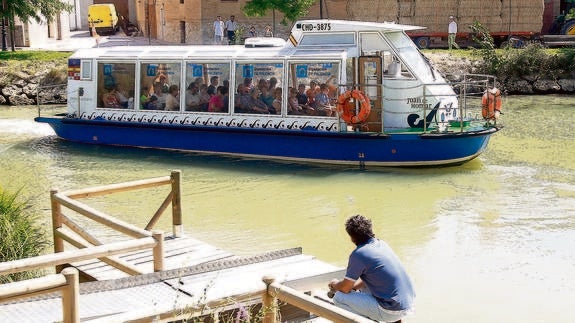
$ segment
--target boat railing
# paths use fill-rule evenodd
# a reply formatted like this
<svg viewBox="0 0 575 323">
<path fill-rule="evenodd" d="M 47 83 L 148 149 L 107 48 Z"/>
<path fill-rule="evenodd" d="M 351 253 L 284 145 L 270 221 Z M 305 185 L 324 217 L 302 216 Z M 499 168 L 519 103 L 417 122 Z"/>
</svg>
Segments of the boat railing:
<svg viewBox="0 0 575 323">
<path fill-rule="evenodd" d="M 455 97 L 458 105 L 456 108 L 458 112 L 457 115 L 458 121 L 453 123 L 449 122 L 449 127 L 458 129 L 462 132 L 465 127 L 473 122 L 483 122 L 481 115 L 481 98 L 487 89 L 494 88 L 497 84 L 495 76 L 484 74 L 463 74 L 454 77 L 455 81 L 443 83 L 427 83 L 422 85 L 422 95 L 425 101 L 430 97 Z M 448 125 L 434 117 L 435 127 L 429 128 L 427 122 L 425 122 L 423 132 L 434 131 L 445 131 Z M 446 89 L 445 84 L 453 88 L 453 92 L 445 93 L 439 92 L 435 89 Z M 435 115 L 441 115 L 441 109 L 449 109 L 454 107 L 440 107 Z M 424 115 L 428 115 L 427 107 L 424 105 Z"/>
</svg>

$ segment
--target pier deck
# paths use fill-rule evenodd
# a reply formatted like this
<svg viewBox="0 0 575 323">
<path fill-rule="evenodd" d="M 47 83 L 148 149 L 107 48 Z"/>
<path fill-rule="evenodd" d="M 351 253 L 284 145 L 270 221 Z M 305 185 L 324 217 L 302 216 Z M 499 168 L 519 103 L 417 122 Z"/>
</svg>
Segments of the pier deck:
<svg viewBox="0 0 575 323">
<path fill-rule="evenodd" d="M 188 318 L 201 313 L 207 313 L 206 304 L 210 304 L 211 311 L 221 306 L 220 310 L 229 309 L 229 304 L 220 303 L 221 300 L 231 300 L 236 305 L 248 307 L 260 302 L 265 285 L 262 281 L 263 276 L 270 275 L 289 286 L 300 291 L 307 292 L 323 287 L 330 279 L 344 275 L 339 268 L 321 261 L 312 256 L 302 254 L 300 247 L 251 256 L 238 257 L 192 238 L 176 238 L 174 244 L 188 250 L 169 262 L 175 265 L 165 271 L 121 278 L 114 278 L 114 270 L 104 270 L 109 266 L 97 261 L 83 262 L 78 267 L 87 276 L 112 279 L 81 283 L 80 288 L 79 313 L 81 322 L 103 322 L 150 321 L 155 320 L 168 321 L 174 318 Z M 61 293 L 53 293 L 11 303 L 0 303 L 0 322 L 49 322 L 62 321 Z M 151 260 L 138 263 L 141 268 L 151 268 Z M 126 259 L 137 259 L 136 252 L 119 257 Z M 189 265 L 179 267 L 180 263 Z"/>
</svg>

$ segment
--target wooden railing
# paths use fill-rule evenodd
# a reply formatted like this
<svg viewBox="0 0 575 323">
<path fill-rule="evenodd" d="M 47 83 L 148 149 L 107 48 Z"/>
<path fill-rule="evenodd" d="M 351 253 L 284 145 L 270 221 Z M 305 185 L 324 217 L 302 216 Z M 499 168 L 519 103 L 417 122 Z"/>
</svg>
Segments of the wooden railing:
<svg viewBox="0 0 575 323">
<path fill-rule="evenodd" d="M 62 212 L 63 206 L 83 216 L 128 236 L 132 238 L 141 239 L 154 236 L 151 231 L 171 203 L 172 209 L 172 224 L 174 237 L 182 237 L 181 184 L 180 171 L 173 171 L 170 176 L 161 177 L 122 183 L 62 192 L 51 190 L 51 202 L 54 243 L 54 250 L 56 254 L 64 252 L 64 241 L 78 248 L 91 248 L 104 245 L 103 243 Z M 161 185 L 171 185 L 171 190 L 158 209 L 152 216 L 147 225 L 142 229 L 94 209 L 77 199 L 106 195 L 114 193 L 159 186 Z M 116 257 L 110 253 L 94 257 L 118 269 L 131 275 L 142 274 L 141 270 L 127 262 Z M 155 241 L 159 244 L 153 249 L 154 261 L 154 271 L 163 271 L 163 235 Z M 59 273 L 62 268 L 59 263 L 55 270 Z M 133 243 L 139 240 L 133 240 L 128 242 Z M 141 250 L 147 247 L 141 246 Z"/>
<path fill-rule="evenodd" d="M 278 322 L 278 308 L 277 301 L 280 300 L 294 306 L 332 321 L 337 322 L 356 322 L 367 323 L 373 321 L 365 317 L 352 313 L 325 301 L 317 299 L 311 296 L 276 282 L 273 277 L 267 276 L 262 279 L 266 285 L 266 289 L 263 293 L 262 299 L 263 317 L 263 323 L 273 323 Z"/>
<path fill-rule="evenodd" d="M 77 269 L 69 267 L 63 270 L 61 274 L 48 275 L 43 277 L 17 282 L 2 285 L 0 289 L 0 301 L 7 302 L 16 299 L 29 298 L 37 295 L 61 291 L 62 297 L 63 323 L 73 323 L 80 322 L 79 309 L 79 274 Z"/>
</svg>

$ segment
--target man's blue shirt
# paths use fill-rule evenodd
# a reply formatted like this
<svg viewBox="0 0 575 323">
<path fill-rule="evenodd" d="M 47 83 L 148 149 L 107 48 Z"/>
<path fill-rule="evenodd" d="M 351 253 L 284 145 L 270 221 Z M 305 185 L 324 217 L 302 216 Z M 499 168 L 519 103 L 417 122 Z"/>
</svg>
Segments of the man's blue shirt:
<svg viewBox="0 0 575 323">
<path fill-rule="evenodd" d="M 383 241 L 372 238 L 364 244 L 358 245 L 350 256 L 345 278 L 355 281 L 360 277 L 369 290 L 383 308 L 392 311 L 400 311 L 412 308 L 415 295 L 412 284 L 404 268 L 398 258 L 388 244 Z"/>
</svg>

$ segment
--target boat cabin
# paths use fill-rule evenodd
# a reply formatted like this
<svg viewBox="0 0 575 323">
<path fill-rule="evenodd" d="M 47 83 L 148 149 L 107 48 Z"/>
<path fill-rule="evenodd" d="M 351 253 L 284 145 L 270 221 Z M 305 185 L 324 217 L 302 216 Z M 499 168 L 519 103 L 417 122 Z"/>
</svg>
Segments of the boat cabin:
<svg viewBox="0 0 575 323">
<path fill-rule="evenodd" d="M 247 38 L 245 45 L 223 46 L 161 46 L 96 48 L 79 50 L 69 59 L 68 72 L 68 114 L 87 119 L 103 119 L 126 122 L 171 123 L 223 127 L 241 127 L 340 132 L 354 131 L 378 133 L 425 130 L 458 118 L 461 113 L 455 92 L 419 51 L 405 31 L 420 28 L 396 24 L 331 20 L 308 20 L 295 23 L 287 41 L 275 38 Z M 361 115 L 362 100 L 346 94 L 353 90 L 360 90 L 370 109 L 357 120 L 345 122 L 341 118 L 343 98 L 354 115 Z"/>
</svg>

